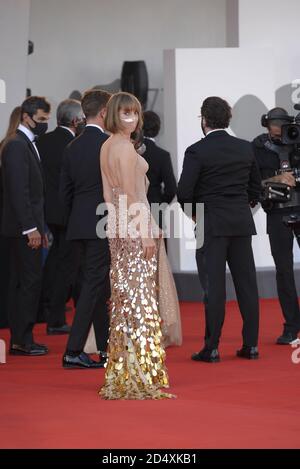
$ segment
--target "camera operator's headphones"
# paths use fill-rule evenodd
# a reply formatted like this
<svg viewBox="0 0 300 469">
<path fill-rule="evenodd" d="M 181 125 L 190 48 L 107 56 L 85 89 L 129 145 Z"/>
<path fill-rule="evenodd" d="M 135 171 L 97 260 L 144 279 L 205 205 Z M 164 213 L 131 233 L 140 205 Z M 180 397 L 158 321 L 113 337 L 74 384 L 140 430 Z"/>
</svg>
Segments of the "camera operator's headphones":
<svg viewBox="0 0 300 469">
<path fill-rule="evenodd" d="M 282 125 L 290 123 L 294 121 L 294 117 L 293 116 L 289 116 L 286 110 L 282 108 L 278 107 L 272 109 L 266 114 L 262 115 L 261 120 L 261 124 L 263 127 L 267 127 L 271 124 L 281 127 Z"/>
</svg>

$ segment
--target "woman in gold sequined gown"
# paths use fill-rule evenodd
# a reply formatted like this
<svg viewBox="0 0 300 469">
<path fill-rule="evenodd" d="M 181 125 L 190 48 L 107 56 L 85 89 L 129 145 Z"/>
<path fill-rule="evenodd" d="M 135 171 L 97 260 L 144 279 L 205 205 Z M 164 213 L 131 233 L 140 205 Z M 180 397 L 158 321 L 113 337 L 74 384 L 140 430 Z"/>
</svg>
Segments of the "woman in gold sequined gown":
<svg viewBox="0 0 300 469">
<path fill-rule="evenodd" d="M 100 159 L 105 201 L 108 207 L 108 217 L 107 232 L 111 254 L 111 319 L 105 382 L 99 392 L 100 396 L 105 399 L 156 399 L 171 398 L 175 396 L 160 390 L 169 387 L 168 373 L 165 364 L 165 352 L 162 341 L 161 322 L 157 304 L 157 291 L 156 276 L 157 270 L 156 243 L 154 229 L 158 228 L 152 222 L 146 195 L 146 173 L 149 165 L 135 150 L 130 140 L 132 133 L 141 129 L 142 123 L 140 103 L 135 97 L 127 93 L 117 93 L 111 97 L 107 107 L 106 128 L 112 134 L 102 147 Z"/>
</svg>

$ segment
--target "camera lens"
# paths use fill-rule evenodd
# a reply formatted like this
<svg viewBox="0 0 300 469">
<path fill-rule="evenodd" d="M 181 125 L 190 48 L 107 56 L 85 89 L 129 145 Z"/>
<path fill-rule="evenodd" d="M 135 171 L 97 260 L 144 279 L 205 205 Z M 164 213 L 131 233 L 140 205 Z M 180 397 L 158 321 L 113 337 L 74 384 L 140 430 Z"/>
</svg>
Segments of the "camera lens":
<svg viewBox="0 0 300 469">
<path fill-rule="evenodd" d="M 289 125 L 288 131 L 287 133 L 289 138 L 292 140 L 294 140 L 298 138 L 299 136 L 299 131 L 297 127 L 298 126 L 295 126 L 291 125 L 290 127 Z"/>
</svg>

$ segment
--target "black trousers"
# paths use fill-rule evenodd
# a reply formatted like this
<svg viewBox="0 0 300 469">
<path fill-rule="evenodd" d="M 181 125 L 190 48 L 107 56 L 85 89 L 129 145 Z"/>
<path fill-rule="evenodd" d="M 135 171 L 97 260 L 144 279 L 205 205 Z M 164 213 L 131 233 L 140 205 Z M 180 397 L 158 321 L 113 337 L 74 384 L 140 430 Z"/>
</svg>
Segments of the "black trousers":
<svg viewBox="0 0 300 469">
<path fill-rule="evenodd" d="M 9 238 L 0 235 L 0 328 L 4 328 L 8 327 L 8 303 L 9 282 L 10 262 L 10 250 L 11 246 Z"/>
<path fill-rule="evenodd" d="M 293 267 L 293 249 L 294 235 L 300 247 L 300 228 L 292 230 L 284 225 L 282 221 L 283 215 L 279 213 L 267 214 L 267 231 L 269 236 L 270 246 L 276 269 L 276 278 L 278 295 L 283 315 L 285 320 L 284 327 L 284 332 L 289 332 L 296 335 L 300 329 L 300 312 Z"/>
<path fill-rule="evenodd" d="M 110 296 L 110 280 L 109 276 L 110 264 L 110 255 L 107 239 L 92 239 L 90 240 L 79 240 L 73 241 L 77 253 L 80 260 L 83 279 L 79 297 L 76 306 L 76 311 L 67 345 L 67 352 L 80 353 L 83 349 L 92 323 L 95 331 L 97 348 L 102 351 L 106 351 L 108 338 L 109 326 L 109 316 L 107 302 Z"/>
<path fill-rule="evenodd" d="M 221 237 L 205 236 L 205 241 L 203 247 L 196 250 L 196 258 L 199 276 L 204 293 L 205 315 L 206 324 L 205 337 L 205 349 L 212 350 L 218 347 L 225 315 L 226 287 L 225 283 L 226 275 L 226 260 L 230 269 L 236 292 L 238 302 L 243 321 L 242 335 L 243 339 L 243 345 L 248 346 L 257 346 L 258 339 L 259 317 L 259 305 L 255 266 L 254 261 L 251 243 L 251 236 L 235 237 Z"/>
<path fill-rule="evenodd" d="M 66 324 L 65 309 L 65 304 L 69 297 L 72 286 L 75 282 L 76 274 L 76 255 L 72 241 L 66 241 L 66 228 L 58 225 L 50 224 L 48 225 L 53 237 L 53 242 L 49 251 L 44 267 L 43 290 L 42 296 L 44 305 L 47 305 L 47 322 L 49 327 L 58 327 Z"/>
<path fill-rule="evenodd" d="M 11 249 L 10 250 L 11 261 L 9 294 L 8 303 L 8 313 L 9 325 L 11 333 L 11 343 L 18 345 L 29 345 L 33 343 L 33 328 L 36 322 L 42 282 L 42 248 L 34 249 L 28 247 L 28 238 L 25 236 L 21 238 L 10 238 Z"/>
</svg>

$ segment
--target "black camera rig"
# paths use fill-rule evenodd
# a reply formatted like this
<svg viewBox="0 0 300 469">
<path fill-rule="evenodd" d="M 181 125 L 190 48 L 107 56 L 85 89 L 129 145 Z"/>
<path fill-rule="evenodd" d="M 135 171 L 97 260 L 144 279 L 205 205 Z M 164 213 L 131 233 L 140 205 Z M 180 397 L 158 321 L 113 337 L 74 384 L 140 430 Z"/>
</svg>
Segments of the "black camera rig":
<svg viewBox="0 0 300 469">
<path fill-rule="evenodd" d="M 291 211 L 298 207 L 300 212 L 300 170 L 299 166 L 300 158 L 300 113 L 295 116 L 290 116 L 284 110 L 280 111 L 280 108 L 277 108 L 267 114 L 264 114 L 261 119 L 262 126 L 267 127 L 270 125 L 280 125 L 281 129 L 281 134 L 280 141 L 275 143 L 270 139 L 266 141 L 264 145 L 267 149 L 277 153 L 280 161 L 280 168 L 276 171 L 276 175 L 280 175 L 288 172 L 294 176 L 297 187 L 292 187 L 284 183 L 266 180 L 263 185 L 262 200 L 270 209 L 275 204 L 277 208 L 291 208 Z M 292 227 L 300 225 L 300 216 L 294 213 L 283 217 L 283 221 L 287 226 Z M 294 155 L 294 160 L 296 159 L 298 164 L 295 167 L 295 161 L 292 160 L 291 155 Z M 300 111 L 300 105 L 295 105 L 294 108 Z"/>
</svg>

